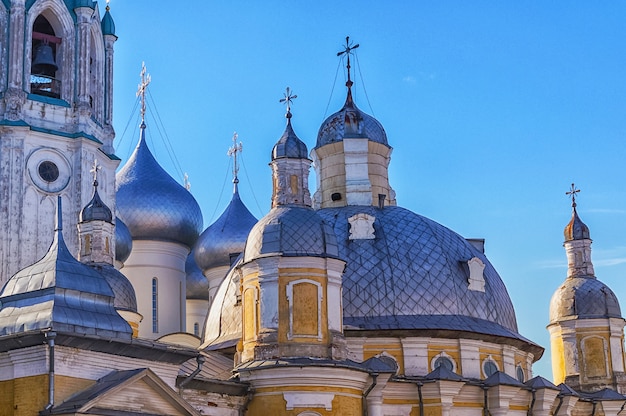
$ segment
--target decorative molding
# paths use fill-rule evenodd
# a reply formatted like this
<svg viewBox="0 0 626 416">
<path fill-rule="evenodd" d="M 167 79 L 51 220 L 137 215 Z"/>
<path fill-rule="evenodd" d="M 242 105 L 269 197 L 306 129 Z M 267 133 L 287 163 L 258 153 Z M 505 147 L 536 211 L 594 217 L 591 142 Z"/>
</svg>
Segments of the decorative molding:
<svg viewBox="0 0 626 416">
<path fill-rule="evenodd" d="M 373 225 L 375 221 L 376 217 L 363 213 L 359 213 L 347 219 L 350 224 L 350 233 L 349 238 L 350 240 L 371 239 L 375 239 L 375 231 Z"/>
<path fill-rule="evenodd" d="M 308 279 L 300 279 L 289 282 L 286 287 L 286 292 L 289 308 L 289 326 L 287 335 L 288 340 L 292 340 L 295 337 L 322 339 L 322 311 L 323 289 L 321 284 L 316 281 Z M 317 312 L 318 316 L 317 323 L 318 321 L 317 335 L 312 335 L 294 334 L 293 330 L 294 326 L 293 316 L 294 318 L 294 303 L 293 294 L 294 286 L 306 283 L 315 285 L 317 288 Z"/>
<path fill-rule="evenodd" d="M 322 407 L 328 411 L 332 411 L 332 402 L 335 396 L 334 393 L 293 392 L 289 393 L 285 392 L 283 396 L 286 402 L 286 410 L 292 410 L 297 407 L 314 408 Z"/>
<path fill-rule="evenodd" d="M 485 283 L 484 274 L 485 264 L 478 257 L 474 257 L 467 262 L 469 269 L 470 275 L 468 279 L 468 289 L 472 291 L 476 291 L 485 292 Z"/>
</svg>

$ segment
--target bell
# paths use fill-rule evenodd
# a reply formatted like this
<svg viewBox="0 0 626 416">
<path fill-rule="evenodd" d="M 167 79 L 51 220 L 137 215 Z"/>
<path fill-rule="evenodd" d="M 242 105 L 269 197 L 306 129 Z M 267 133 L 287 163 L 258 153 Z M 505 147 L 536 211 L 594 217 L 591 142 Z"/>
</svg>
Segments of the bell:
<svg viewBox="0 0 626 416">
<path fill-rule="evenodd" d="M 35 53 L 35 57 L 32 63 L 32 74 L 43 75 L 48 76 L 54 78 L 56 70 L 58 69 L 58 67 L 54 60 L 53 51 L 51 46 L 46 42 L 41 42 L 37 47 Z"/>
</svg>

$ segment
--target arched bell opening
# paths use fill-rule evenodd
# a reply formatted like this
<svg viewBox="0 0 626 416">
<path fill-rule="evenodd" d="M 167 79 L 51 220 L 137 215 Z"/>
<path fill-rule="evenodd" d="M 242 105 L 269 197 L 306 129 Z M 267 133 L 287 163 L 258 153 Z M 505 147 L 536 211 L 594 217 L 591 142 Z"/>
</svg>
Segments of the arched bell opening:
<svg viewBox="0 0 626 416">
<path fill-rule="evenodd" d="M 57 74 L 60 68 L 57 59 L 60 50 L 62 39 L 56 36 L 53 28 L 49 21 L 42 15 L 38 15 L 33 25 L 32 40 L 31 74 L 30 77 L 31 93 L 54 98 L 60 98 L 61 94 L 61 82 Z"/>
</svg>

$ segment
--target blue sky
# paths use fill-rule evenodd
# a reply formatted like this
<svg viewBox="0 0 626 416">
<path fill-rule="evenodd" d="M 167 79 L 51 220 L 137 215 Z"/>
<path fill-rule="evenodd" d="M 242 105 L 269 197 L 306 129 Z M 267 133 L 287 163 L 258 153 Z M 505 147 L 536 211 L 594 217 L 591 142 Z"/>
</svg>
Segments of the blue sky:
<svg viewBox="0 0 626 416">
<path fill-rule="evenodd" d="M 626 3 L 620 2 L 549 1 L 507 2 L 328 1 L 254 2 L 111 0 L 111 12 L 117 27 L 114 116 L 117 153 L 125 162 L 136 143 L 138 119 L 135 94 L 143 60 L 153 78 L 149 90 L 148 143 L 165 169 L 182 182 L 180 171 L 188 172 L 193 192 L 203 210 L 206 228 L 225 208 L 231 193 L 228 152 L 234 130 L 244 146 L 240 189 L 243 200 L 258 218 L 268 212 L 271 193 L 269 153 L 285 127 L 284 108 L 278 103 L 288 85 L 298 96 L 292 107 L 294 130 L 311 149 L 323 119 L 341 107 L 345 98 L 345 74 L 336 55 L 348 34 L 359 46 L 354 67 L 355 99 L 360 108 L 378 118 L 385 128 L 393 151 L 389 180 L 396 191 L 398 204 L 435 220 L 466 237 L 486 238 L 486 253 L 505 282 L 516 309 L 520 333 L 547 348 L 543 359 L 534 366 L 535 373 L 552 379 L 547 324 L 550 297 L 567 275 L 562 232 L 571 215 L 570 200 L 564 195 L 573 181 L 582 190 L 578 199 L 580 216 L 591 229 L 596 275 L 626 303 L 626 145 Z M 180 170 L 165 148 L 169 139 Z"/>
</svg>

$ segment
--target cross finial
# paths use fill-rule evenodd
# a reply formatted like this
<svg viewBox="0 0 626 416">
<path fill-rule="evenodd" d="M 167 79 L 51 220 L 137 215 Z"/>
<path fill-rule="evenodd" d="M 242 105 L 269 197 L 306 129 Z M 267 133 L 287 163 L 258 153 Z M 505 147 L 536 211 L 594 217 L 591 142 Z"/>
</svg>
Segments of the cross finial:
<svg viewBox="0 0 626 416">
<path fill-rule="evenodd" d="M 186 173 L 184 173 L 184 187 L 189 191 L 191 187 L 191 184 L 189 180 L 189 175 Z"/>
<path fill-rule="evenodd" d="M 97 158 L 94 157 L 92 168 L 90 169 L 90 173 L 94 174 L 93 175 L 93 184 L 96 188 L 98 185 L 97 177 L 98 175 L 98 171 L 100 171 L 102 167 L 98 163 Z"/>
<path fill-rule="evenodd" d="M 576 188 L 574 183 L 572 183 L 571 186 L 570 190 L 566 192 L 566 196 L 567 195 L 571 196 L 572 202 L 572 207 L 576 208 L 576 194 L 580 192 L 580 191 L 581 190 Z"/>
<path fill-rule="evenodd" d="M 353 45 L 349 40 L 349 36 L 347 36 L 346 39 L 346 43 L 343 51 L 338 52 L 336 56 L 341 56 L 345 54 L 347 57 L 347 67 L 348 79 L 345 85 L 349 88 L 354 84 L 351 80 L 350 67 L 351 69 L 350 62 L 350 56 L 353 52 L 352 51 L 360 46 L 358 45 L 360 44 Z"/>
<path fill-rule="evenodd" d="M 142 69 L 140 73 L 141 78 L 141 82 L 138 86 L 138 90 L 136 94 L 137 97 L 140 97 L 141 101 L 141 111 L 140 109 L 143 124 L 145 120 L 146 106 L 145 96 L 147 88 L 151 81 L 150 74 L 147 73 L 145 62 L 142 62 Z"/>
<path fill-rule="evenodd" d="M 235 131 L 232 138 L 233 144 L 229 149 L 227 153 L 228 157 L 233 157 L 233 177 L 234 175 L 233 181 L 236 185 L 238 182 L 238 175 L 239 167 L 237 157 L 238 154 L 242 152 L 243 148 L 241 142 L 237 143 L 238 135 Z"/>
<path fill-rule="evenodd" d="M 278 101 L 281 103 L 285 103 L 286 105 L 287 110 L 286 114 L 286 118 L 290 119 L 292 115 L 291 116 L 290 108 L 293 101 L 293 100 L 297 98 L 297 95 L 292 95 L 292 90 L 291 92 L 290 87 L 287 87 L 283 98 Z"/>
<path fill-rule="evenodd" d="M 110 0 L 106 0 L 106 9 L 104 10 L 109 11 L 110 9 L 110 5 L 109 7 Z"/>
</svg>

